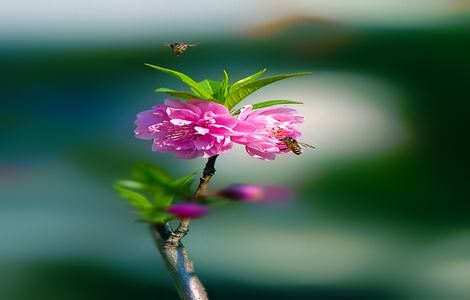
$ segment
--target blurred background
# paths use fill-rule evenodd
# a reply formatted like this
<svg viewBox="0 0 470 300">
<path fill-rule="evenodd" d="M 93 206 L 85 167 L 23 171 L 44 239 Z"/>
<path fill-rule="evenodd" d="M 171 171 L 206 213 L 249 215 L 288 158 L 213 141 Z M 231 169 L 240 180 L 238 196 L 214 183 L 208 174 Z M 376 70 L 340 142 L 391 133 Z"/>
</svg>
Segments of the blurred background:
<svg viewBox="0 0 470 300">
<path fill-rule="evenodd" d="M 466 0 L 418 0 L 214 1 L 150 1 L 6 0 L 0 10 L 0 136 L 0 299 L 177 299 L 176 292 L 145 224 L 137 223 L 131 209 L 110 187 L 116 178 L 126 178 L 135 162 L 145 160 L 170 170 L 175 177 L 201 171 L 205 160 L 178 161 L 170 154 L 151 153 L 149 142 L 133 138 L 135 114 L 163 101 L 164 95 L 152 92 L 157 87 L 185 88 L 174 78 L 143 66 L 144 62 L 179 70 L 198 80 L 209 78 L 220 80 L 223 68 L 228 71 L 232 83 L 267 66 L 267 75 L 311 70 L 312 75 L 279 82 L 251 95 L 246 101 L 253 103 L 273 99 L 291 99 L 306 103 L 296 107 L 305 118 L 302 141 L 317 147 L 301 156 L 283 155 L 271 163 L 253 159 L 238 146 L 218 159 L 217 174 L 211 184 L 214 189 L 236 182 L 285 185 L 297 190 L 297 199 L 273 205 L 235 205 L 216 208 L 210 216 L 194 222 L 185 242 L 212 299 L 470 299 L 470 210 L 466 163 L 469 151 L 467 127 L 470 80 L 470 3 Z M 177 41 L 199 43 L 177 59 L 165 44 Z"/>
</svg>

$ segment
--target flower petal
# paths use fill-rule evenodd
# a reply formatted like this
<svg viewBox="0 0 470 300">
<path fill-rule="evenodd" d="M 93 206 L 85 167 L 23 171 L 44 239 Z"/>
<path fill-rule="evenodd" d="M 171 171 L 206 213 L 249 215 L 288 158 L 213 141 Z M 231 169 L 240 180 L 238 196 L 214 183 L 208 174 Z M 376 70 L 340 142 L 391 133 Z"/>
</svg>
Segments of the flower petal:
<svg viewBox="0 0 470 300">
<path fill-rule="evenodd" d="M 246 149 L 247 153 L 252 156 L 263 160 L 274 160 L 276 156 L 274 153 L 262 152 L 247 146 Z"/>
<path fill-rule="evenodd" d="M 213 146 L 216 139 L 210 135 L 205 135 L 198 137 L 193 143 L 196 149 L 201 150 L 205 150 L 209 149 Z"/>
</svg>

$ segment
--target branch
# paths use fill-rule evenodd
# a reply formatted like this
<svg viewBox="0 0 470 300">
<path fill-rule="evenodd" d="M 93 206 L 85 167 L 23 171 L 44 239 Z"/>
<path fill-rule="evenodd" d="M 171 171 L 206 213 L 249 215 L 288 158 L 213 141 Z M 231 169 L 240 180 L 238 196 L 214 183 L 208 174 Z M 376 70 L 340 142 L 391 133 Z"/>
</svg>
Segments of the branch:
<svg viewBox="0 0 470 300">
<path fill-rule="evenodd" d="M 166 224 L 152 224 L 151 231 L 158 247 L 160 253 L 174 279 L 178 293 L 183 300 L 207 300 L 208 298 L 204 287 L 196 275 L 194 271 L 193 265 L 181 240 L 189 231 L 190 218 L 181 220 L 177 229 L 171 233 L 171 228 Z M 215 173 L 215 162 L 218 156 L 218 154 L 208 159 L 198 186 L 195 192 L 194 200 L 198 201 L 205 192 L 209 182 Z"/>
<path fill-rule="evenodd" d="M 164 261 L 174 280 L 178 294 L 182 300 L 208 300 L 208 297 L 204 287 L 195 273 L 193 265 L 183 244 L 181 243 L 177 246 L 171 246 L 166 243 L 166 239 L 171 235 L 169 228 L 166 224 L 154 224 L 151 228 L 152 234 L 156 242 L 159 251 Z"/>
<path fill-rule="evenodd" d="M 204 194 L 211 179 L 215 174 L 216 170 L 215 169 L 215 162 L 218 156 L 218 155 L 209 158 L 207 162 L 203 171 L 203 175 L 200 179 L 200 181 L 195 193 L 194 201 L 198 201 L 203 194 Z M 169 245 L 173 246 L 177 246 L 180 242 L 183 237 L 188 233 L 189 229 L 190 219 L 182 219 L 177 229 L 172 233 L 170 235 L 166 242 Z"/>
</svg>

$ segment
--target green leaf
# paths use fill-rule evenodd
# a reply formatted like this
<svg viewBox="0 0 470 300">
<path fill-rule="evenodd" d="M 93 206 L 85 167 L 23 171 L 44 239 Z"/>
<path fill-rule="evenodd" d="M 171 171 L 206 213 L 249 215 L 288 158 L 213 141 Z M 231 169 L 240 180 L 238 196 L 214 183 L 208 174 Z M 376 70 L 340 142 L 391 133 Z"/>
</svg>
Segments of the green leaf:
<svg viewBox="0 0 470 300">
<path fill-rule="evenodd" d="M 191 196 L 190 186 L 194 179 L 197 173 L 190 174 L 174 180 L 167 172 L 149 163 L 141 162 L 136 165 L 133 170 L 133 180 L 119 180 L 114 183 L 113 188 L 117 190 L 120 196 L 126 199 L 129 204 L 137 208 L 140 215 L 140 221 L 151 223 L 164 223 L 176 217 L 166 212 L 166 209 L 172 204 L 175 197 L 186 199 Z"/>
<path fill-rule="evenodd" d="M 275 105 L 288 104 L 303 104 L 303 102 L 294 101 L 288 100 L 269 100 L 271 101 L 267 101 L 259 103 L 253 105 L 253 110 L 256 109 L 273 106 Z M 232 115 L 237 115 L 240 113 L 240 109 L 239 109 L 232 113 Z"/>
<path fill-rule="evenodd" d="M 224 69 L 223 74 L 223 79 L 221 83 L 220 84 L 220 89 L 216 96 L 216 97 L 221 103 L 225 103 L 225 98 L 227 95 L 228 94 L 229 80 L 227 72 Z"/>
<path fill-rule="evenodd" d="M 194 180 L 194 177 L 198 174 L 196 173 L 192 173 L 192 174 L 182 177 L 173 181 L 172 184 L 174 187 L 178 189 L 182 192 L 186 192 L 186 193 L 190 192 L 190 187 Z"/>
<path fill-rule="evenodd" d="M 303 73 L 285 74 L 264 78 L 247 84 L 237 89 L 232 92 L 226 97 L 225 106 L 231 109 L 249 95 L 261 88 L 277 81 L 293 77 L 305 75 L 310 74 L 310 72 L 301 72 Z"/>
<path fill-rule="evenodd" d="M 154 192 L 162 191 L 171 194 L 178 194 L 179 192 L 173 185 L 173 179 L 168 173 L 163 170 L 156 167 L 151 164 L 142 162 L 136 165 L 133 171 L 132 176 L 135 180 L 145 184 L 148 186 L 148 190 Z"/>
<path fill-rule="evenodd" d="M 152 185 L 169 185 L 173 181 L 167 172 L 154 166 L 151 164 L 145 162 L 141 162 L 136 165 L 133 170 L 132 175 L 135 180 Z"/>
<path fill-rule="evenodd" d="M 167 211 L 157 210 L 152 210 L 142 214 L 143 218 L 143 221 L 149 223 L 155 223 L 160 224 L 165 223 L 170 220 L 175 219 L 175 216 L 166 212 Z"/>
<path fill-rule="evenodd" d="M 141 190 L 145 190 L 149 187 L 147 185 L 141 182 L 132 180 L 117 180 L 115 184 L 121 187 L 131 189 Z"/>
<path fill-rule="evenodd" d="M 128 185 L 126 187 L 143 190 L 147 192 L 155 193 L 156 197 L 167 195 L 175 195 L 186 196 L 191 193 L 190 186 L 194 177 L 198 173 L 194 173 L 175 180 L 168 175 L 165 171 L 156 167 L 151 164 L 142 162 L 135 166 L 133 172 L 133 180 L 123 182 Z"/>
<path fill-rule="evenodd" d="M 121 186 L 117 184 L 116 184 L 112 187 L 118 191 L 119 195 L 127 200 L 129 204 L 141 210 L 147 210 L 152 208 L 153 207 L 150 201 L 143 195 L 137 192 L 128 189 Z"/>
<path fill-rule="evenodd" d="M 173 215 L 165 212 L 158 212 L 160 213 L 156 213 L 151 216 L 150 221 L 152 223 L 162 224 L 167 222 L 171 220 L 177 218 Z"/>
<path fill-rule="evenodd" d="M 210 94 L 213 95 L 215 95 L 220 89 L 220 84 L 222 83 L 212 80 L 206 79 L 197 83 Z"/>
<path fill-rule="evenodd" d="M 220 90 L 221 84 L 221 82 L 219 82 L 212 80 L 206 79 L 198 83 L 201 87 L 205 89 L 207 93 L 211 94 L 211 98 L 210 99 L 222 104 L 224 103 L 224 99 L 220 100 L 217 97 L 218 94 Z M 195 93 L 198 93 L 193 89 L 191 90 Z M 198 97 L 201 98 L 203 97 Z"/>
<path fill-rule="evenodd" d="M 238 81 L 231 86 L 229 90 L 229 93 L 231 93 L 236 90 L 247 84 L 252 82 L 255 80 L 264 73 L 267 69 L 266 68 L 256 73 Z"/>
<path fill-rule="evenodd" d="M 174 77 L 180 80 L 187 85 L 196 91 L 199 95 L 205 99 L 212 99 L 212 95 L 209 94 L 205 89 L 198 85 L 198 83 L 185 74 L 172 70 L 146 63 L 144 64 Z"/>
<path fill-rule="evenodd" d="M 171 205 L 172 201 L 173 203 L 174 195 L 162 193 L 156 193 L 155 196 L 154 203 L 154 207 L 158 209 L 164 209 Z"/>
<path fill-rule="evenodd" d="M 154 91 L 156 92 L 165 93 L 175 97 L 183 99 L 202 98 L 201 96 L 189 92 L 183 91 L 177 91 L 166 88 L 159 88 Z"/>
</svg>

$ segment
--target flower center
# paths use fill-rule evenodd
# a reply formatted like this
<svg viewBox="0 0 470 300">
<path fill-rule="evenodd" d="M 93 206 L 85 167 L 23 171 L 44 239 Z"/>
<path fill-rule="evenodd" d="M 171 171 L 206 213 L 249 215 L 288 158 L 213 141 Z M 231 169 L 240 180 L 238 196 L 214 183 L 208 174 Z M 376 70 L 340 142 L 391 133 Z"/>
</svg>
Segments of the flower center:
<svg viewBox="0 0 470 300">
<path fill-rule="evenodd" d="M 275 139 L 280 140 L 287 137 L 287 135 L 288 135 L 286 131 L 278 126 L 276 126 L 270 130 L 270 136 Z"/>
<path fill-rule="evenodd" d="M 154 132 L 164 133 L 166 139 L 172 140 L 189 141 L 195 139 L 194 132 L 194 125 L 190 124 L 182 125 L 175 125 L 167 121 L 163 121 L 162 123 L 154 125 L 148 128 Z"/>
</svg>

